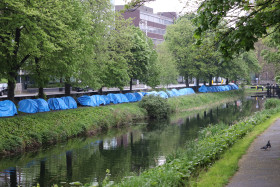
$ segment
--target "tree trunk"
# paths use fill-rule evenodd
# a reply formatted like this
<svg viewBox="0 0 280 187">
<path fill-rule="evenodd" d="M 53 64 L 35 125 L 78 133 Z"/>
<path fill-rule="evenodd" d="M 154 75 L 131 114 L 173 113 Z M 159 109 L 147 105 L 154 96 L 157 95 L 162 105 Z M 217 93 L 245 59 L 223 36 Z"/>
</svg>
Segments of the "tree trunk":
<svg viewBox="0 0 280 187">
<path fill-rule="evenodd" d="M 189 88 L 189 83 L 188 78 L 189 78 L 187 73 L 185 76 L 185 83 L 187 88 Z"/>
<path fill-rule="evenodd" d="M 226 85 L 230 84 L 229 83 L 229 79 L 227 77 L 226 79 Z"/>
<path fill-rule="evenodd" d="M 198 91 L 199 87 L 199 78 L 197 78 L 197 80 L 196 84 L 197 82 L 196 87 L 196 91 Z"/>
<path fill-rule="evenodd" d="M 16 83 L 16 74 L 15 76 L 13 72 L 12 75 L 10 72 L 10 76 L 15 78 L 13 80 L 9 79 L 8 80 L 8 100 L 10 100 L 14 102 L 14 98 L 15 94 L 14 94 Z"/>
<path fill-rule="evenodd" d="M 130 80 L 130 91 L 132 91 L 132 77 Z"/>
<path fill-rule="evenodd" d="M 65 82 L 65 94 L 66 96 L 70 96 L 71 92 L 71 84 L 69 82 Z"/>
<path fill-rule="evenodd" d="M 205 80 L 203 84 L 206 86 L 206 82 Z"/>
<path fill-rule="evenodd" d="M 102 87 L 98 90 L 98 94 L 101 95 L 103 94 L 102 88 L 104 87 Z"/>
<path fill-rule="evenodd" d="M 43 87 L 39 87 L 38 91 L 39 89 L 38 97 L 41 98 L 45 99 L 44 90 L 43 92 Z"/>
<path fill-rule="evenodd" d="M 212 76 L 210 74 L 209 79 L 209 86 L 212 86 Z"/>
</svg>

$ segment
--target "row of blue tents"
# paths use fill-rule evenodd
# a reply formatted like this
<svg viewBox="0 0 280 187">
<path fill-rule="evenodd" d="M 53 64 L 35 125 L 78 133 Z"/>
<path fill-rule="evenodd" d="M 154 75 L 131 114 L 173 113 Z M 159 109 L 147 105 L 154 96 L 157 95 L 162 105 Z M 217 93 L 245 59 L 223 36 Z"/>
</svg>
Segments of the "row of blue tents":
<svg viewBox="0 0 280 187">
<path fill-rule="evenodd" d="M 77 103 L 73 97 L 67 96 L 68 97 L 56 98 L 51 98 L 46 101 L 43 99 L 27 99 L 21 100 L 18 104 L 18 111 L 25 113 L 30 113 L 47 112 L 51 110 L 62 110 L 73 109 L 77 108 Z M 94 107 L 102 105 L 107 105 L 111 103 L 117 104 L 121 103 L 136 102 L 141 100 L 143 96 L 141 93 L 127 93 L 125 94 L 117 94 L 99 95 L 95 95 L 89 96 L 85 95 L 78 98 L 77 99 L 80 105 L 85 106 L 90 106 Z M 14 103 L 8 99 L 4 101 L 0 101 L 0 117 L 6 117 L 13 116 L 17 114 L 17 109 Z"/>
<path fill-rule="evenodd" d="M 152 95 L 159 96 L 163 98 L 168 98 L 180 96 L 184 95 L 188 95 L 195 94 L 194 90 L 191 88 L 184 88 L 182 89 L 178 89 L 180 90 L 174 89 L 165 91 L 161 91 L 157 92 L 155 91 L 149 92 L 147 92 L 143 95 Z"/>
<path fill-rule="evenodd" d="M 235 84 L 229 84 L 231 85 L 219 86 L 206 86 L 204 85 L 199 88 L 198 91 L 204 93 L 219 92 L 221 92 L 233 90 L 237 90 L 240 88 Z"/>
<path fill-rule="evenodd" d="M 78 103 L 83 106 L 90 106 L 94 107 L 102 105 L 125 103 L 134 102 L 140 101 L 145 95 L 152 95 L 159 96 L 163 98 L 167 98 L 180 96 L 185 95 L 196 94 L 192 88 L 184 88 L 179 90 L 175 89 L 170 90 L 155 92 L 157 91 L 147 92 L 141 92 L 121 94 L 96 95 L 89 96 L 85 95 L 77 98 Z M 51 98 L 46 101 L 43 99 L 27 99 L 21 100 L 18 104 L 18 111 L 28 113 L 47 112 L 51 110 L 60 110 L 73 109 L 77 108 L 77 102 L 72 97 L 68 96 L 67 97 L 55 98 Z M 8 99 L 4 101 L 0 101 L 0 117 L 4 117 L 13 116 L 17 114 L 17 109 L 14 103 Z M 238 86 L 233 84 L 234 85 L 220 86 L 215 86 L 207 87 L 203 85 L 199 88 L 199 92 L 218 92 L 225 91 L 234 90 L 238 89 Z"/>
</svg>

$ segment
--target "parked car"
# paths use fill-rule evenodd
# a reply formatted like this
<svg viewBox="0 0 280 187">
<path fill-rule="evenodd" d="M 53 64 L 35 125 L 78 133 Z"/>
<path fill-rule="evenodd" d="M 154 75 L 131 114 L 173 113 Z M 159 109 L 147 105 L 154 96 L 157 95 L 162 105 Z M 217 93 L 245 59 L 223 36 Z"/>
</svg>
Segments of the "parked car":
<svg viewBox="0 0 280 187">
<path fill-rule="evenodd" d="M 4 95 L 4 93 L 6 93 L 8 86 L 8 84 L 6 83 L 0 83 L 0 96 Z"/>
</svg>

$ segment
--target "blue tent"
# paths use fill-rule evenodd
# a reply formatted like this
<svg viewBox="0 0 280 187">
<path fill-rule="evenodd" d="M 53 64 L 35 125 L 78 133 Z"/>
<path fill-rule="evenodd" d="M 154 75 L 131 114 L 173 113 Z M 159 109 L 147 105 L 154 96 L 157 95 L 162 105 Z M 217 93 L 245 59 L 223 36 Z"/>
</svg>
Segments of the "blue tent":
<svg viewBox="0 0 280 187">
<path fill-rule="evenodd" d="M 177 95 L 173 94 L 175 93 L 169 90 L 168 90 L 166 91 L 169 97 L 175 97 Z"/>
<path fill-rule="evenodd" d="M 167 93 L 163 91 L 159 91 L 158 94 L 160 97 L 167 99 L 168 98 L 168 94 Z"/>
<path fill-rule="evenodd" d="M 129 102 L 136 102 L 137 100 L 136 96 L 132 93 L 128 93 L 124 94 L 127 98 Z"/>
<path fill-rule="evenodd" d="M 6 101 L 0 101 L 0 117 L 4 117 L 15 116 L 13 115 L 17 114 L 17 110 L 15 105 L 12 101 L 8 100 L 4 100 Z"/>
<path fill-rule="evenodd" d="M 121 98 L 117 95 L 119 94 L 110 94 L 106 95 L 110 98 L 110 102 L 115 104 L 122 103 Z"/>
<path fill-rule="evenodd" d="M 106 103 L 104 99 L 104 98 L 99 95 L 93 95 L 91 96 L 94 101 L 95 102 L 97 106 L 104 105 L 106 105 Z"/>
<path fill-rule="evenodd" d="M 140 92 L 142 95 L 143 96 L 147 95 L 147 92 Z"/>
<path fill-rule="evenodd" d="M 204 85 L 202 85 L 198 90 L 199 92 L 206 93 L 208 92 L 208 88 Z"/>
<path fill-rule="evenodd" d="M 110 104 L 110 97 L 109 97 L 106 95 L 101 95 L 101 98 L 102 96 L 104 100 L 106 105 Z"/>
<path fill-rule="evenodd" d="M 40 99 L 35 99 L 33 100 L 37 103 L 38 107 L 38 112 L 46 112 L 50 111 L 48 104 L 44 99 L 38 98 Z"/>
<path fill-rule="evenodd" d="M 134 94 L 137 101 L 138 101 L 142 100 L 143 96 L 142 93 L 138 92 L 139 93 L 135 92 L 137 93 L 132 93 Z"/>
<path fill-rule="evenodd" d="M 53 110 L 64 110 L 68 109 L 68 108 L 64 101 L 60 98 L 52 98 L 48 99 L 48 104 L 50 109 Z"/>
<path fill-rule="evenodd" d="M 65 102 L 66 106 L 67 104 L 68 109 L 73 109 L 77 108 L 77 104 L 75 100 L 73 100 L 75 99 L 69 96 L 65 97 L 60 98 Z"/>
<path fill-rule="evenodd" d="M 180 94 L 177 89 L 173 89 L 171 90 L 174 94 L 174 96 L 180 96 Z"/>
<path fill-rule="evenodd" d="M 115 94 L 118 95 L 120 97 L 121 101 L 121 103 L 128 103 L 129 102 L 127 98 L 124 94 Z"/>
<path fill-rule="evenodd" d="M 150 91 L 152 92 L 148 92 L 146 93 L 147 97 L 148 95 L 152 95 L 157 96 L 158 94 L 158 92 L 154 91 Z"/>
<path fill-rule="evenodd" d="M 94 101 L 92 97 L 87 95 L 84 95 L 78 98 L 77 99 L 79 103 L 83 106 L 90 106 L 94 107 L 97 106 L 96 102 Z"/>
<path fill-rule="evenodd" d="M 18 104 L 19 106 L 18 110 L 25 113 L 36 113 L 40 110 L 39 109 L 37 102 L 31 99 L 23 99 L 25 100 L 21 100 Z"/>
</svg>

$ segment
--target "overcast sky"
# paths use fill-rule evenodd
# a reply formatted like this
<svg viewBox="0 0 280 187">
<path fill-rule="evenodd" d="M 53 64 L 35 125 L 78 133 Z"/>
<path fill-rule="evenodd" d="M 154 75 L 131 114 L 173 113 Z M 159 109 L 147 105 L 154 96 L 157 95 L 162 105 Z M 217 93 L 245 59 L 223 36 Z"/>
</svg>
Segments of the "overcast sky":
<svg viewBox="0 0 280 187">
<path fill-rule="evenodd" d="M 145 3 L 145 6 L 150 7 L 154 9 L 154 12 L 174 12 L 174 11 L 178 13 L 186 12 L 192 10 L 192 11 L 196 9 L 193 7 L 196 7 L 195 3 L 189 3 L 189 5 L 186 5 L 188 1 L 189 2 L 195 2 L 191 0 L 156 0 L 154 1 L 149 3 Z M 115 0 L 115 5 L 124 5 L 126 1 L 122 0 Z"/>
</svg>

